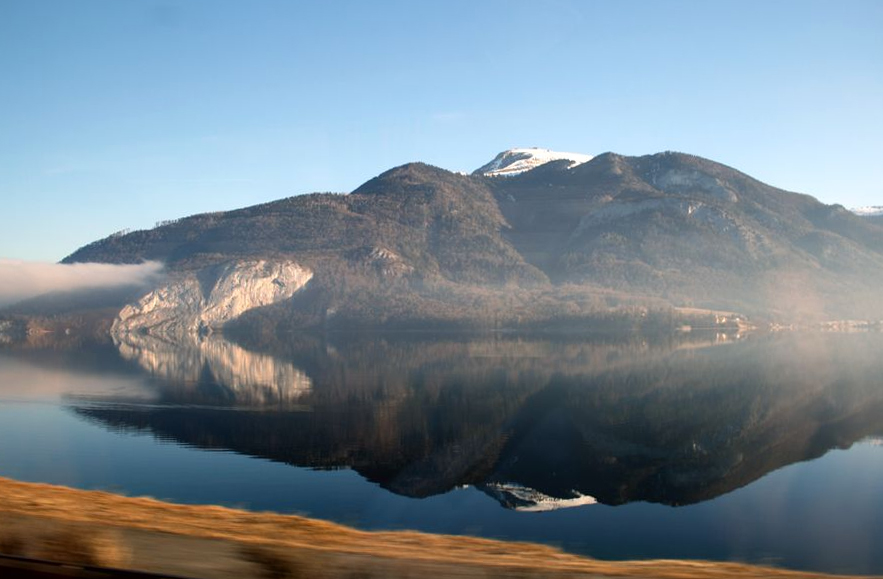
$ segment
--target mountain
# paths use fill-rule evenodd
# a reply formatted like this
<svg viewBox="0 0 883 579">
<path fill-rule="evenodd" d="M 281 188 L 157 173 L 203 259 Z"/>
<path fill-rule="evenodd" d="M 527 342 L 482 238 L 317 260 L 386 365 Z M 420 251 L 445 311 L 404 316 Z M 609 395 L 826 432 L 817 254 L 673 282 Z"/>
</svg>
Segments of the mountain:
<svg viewBox="0 0 883 579">
<path fill-rule="evenodd" d="M 673 152 L 630 158 L 608 152 L 571 169 L 552 162 L 512 178 L 487 180 L 511 228 L 506 235 L 523 257 L 558 283 L 590 283 L 664 298 L 674 303 L 782 314 L 806 313 L 811 311 L 857 315 L 875 310 L 875 295 L 883 273 L 883 231 L 838 206 L 826 206 L 811 197 L 779 190 L 726 166 L 698 157 Z M 853 308 L 840 299 L 848 294 L 855 303 Z"/>
<path fill-rule="evenodd" d="M 262 331 L 307 327 L 404 326 L 536 327 L 561 324 L 630 327 L 639 324 L 715 323 L 729 312 L 789 321 L 799 318 L 883 318 L 879 289 L 883 281 L 883 228 L 836 205 L 828 206 L 809 196 L 780 190 L 722 164 L 691 155 L 670 152 L 633 158 L 610 153 L 594 157 L 536 149 L 511 149 L 468 176 L 417 162 L 389 170 L 347 194 L 315 194 L 298 196 L 233 211 L 202 214 L 168 222 L 153 229 L 112 236 L 83 247 L 63 260 L 67 263 L 95 261 L 127 264 L 156 259 L 166 264 L 170 284 L 196 278 L 206 301 L 217 281 L 217 269 L 253 261 L 310 272 L 302 289 L 261 303 L 230 322 Z M 241 278 L 243 285 L 259 281 Z"/>
</svg>

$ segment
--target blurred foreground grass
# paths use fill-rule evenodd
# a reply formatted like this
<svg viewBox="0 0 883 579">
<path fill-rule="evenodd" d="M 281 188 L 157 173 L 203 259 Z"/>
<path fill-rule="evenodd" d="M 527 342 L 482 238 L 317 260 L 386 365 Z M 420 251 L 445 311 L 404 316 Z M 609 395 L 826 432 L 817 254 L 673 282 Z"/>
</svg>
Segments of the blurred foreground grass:
<svg viewBox="0 0 883 579">
<path fill-rule="evenodd" d="M 178 505 L 147 498 L 136 498 L 0 478 L 0 553 L 83 564 L 132 569 L 207 579 L 255 577 L 280 578 L 358 579 L 388 577 L 426 578 L 433 577 L 520 578 L 611 577 L 680 579 L 833 577 L 744 564 L 670 560 L 611 562 L 577 556 L 543 545 L 411 532 L 365 532 L 333 523 L 296 516 L 252 512 L 213 506 Z"/>
</svg>

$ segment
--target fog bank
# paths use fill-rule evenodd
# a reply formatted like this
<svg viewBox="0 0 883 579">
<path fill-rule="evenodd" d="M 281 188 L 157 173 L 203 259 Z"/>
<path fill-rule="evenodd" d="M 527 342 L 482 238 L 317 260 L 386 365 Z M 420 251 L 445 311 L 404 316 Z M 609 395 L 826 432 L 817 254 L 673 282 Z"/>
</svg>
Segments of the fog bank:
<svg viewBox="0 0 883 579">
<path fill-rule="evenodd" d="M 163 264 L 155 261 L 133 264 L 80 263 L 72 264 L 64 264 L 0 259 L 0 306 L 5 306 L 33 297 L 52 292 L 149 284 L 159 276 L 163 268 Z"/>
</svg>

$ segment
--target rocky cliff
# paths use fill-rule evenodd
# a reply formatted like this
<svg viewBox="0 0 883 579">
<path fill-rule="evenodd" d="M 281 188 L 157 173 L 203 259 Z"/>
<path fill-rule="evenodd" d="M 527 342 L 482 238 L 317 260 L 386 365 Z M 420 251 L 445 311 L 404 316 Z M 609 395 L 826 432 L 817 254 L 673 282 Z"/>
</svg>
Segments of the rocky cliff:
<svg viewBox="0 0 883 579">
<path fill-rule="evenodd" d="M 111 334 L 116 337 L 137 332 L 180 340 L 187 336 L 206 334 L 254 308 L 275 304 L 290 298 L 312 279 L 312 271 L 292 261 L 246 260 L 226 263 L 181 273 L 121 310 L 113 324 Z"/>
</svg>

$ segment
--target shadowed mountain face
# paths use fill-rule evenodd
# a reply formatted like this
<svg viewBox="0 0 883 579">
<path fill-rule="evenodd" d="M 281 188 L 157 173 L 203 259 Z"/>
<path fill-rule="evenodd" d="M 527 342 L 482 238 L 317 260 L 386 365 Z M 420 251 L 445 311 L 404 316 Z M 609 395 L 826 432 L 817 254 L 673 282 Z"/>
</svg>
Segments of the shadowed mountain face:
<svg viewBox="0 0 883 579">
<path fill-rule="evenodd" d="M 321 325 L 327 327 L 418 325 L 528 326 L 566 320 L 594 319 L 612 312 L 634 316 L 650 307 L 690 306 L 743 312 L 790 320 L 800 317 L 880 319 L 883 311 L 878 289 L 883 282 L 883 228 L 873 222 L 807 196 L 775 189 L 719 163 L 688 155 L 672 153 L 627 158 L 609 152 L 585 162 L 552 161 L 506 178 L 456 174 L 418 163 L 389 170 L 348 195 L 315 194 L 289 198 L 240 210 L 189 217 L 149 230 L 110 237 L 75 251 L 65 262 L 99 261 L 127 263 L 148 259 L 165 261 L 171 274 L 249 258 L 291 259 L 315 273 L 308 286 L 292 299 L 248 314 L 240 323 L 258 331 Z"/>
<path fill-rule="evenodd" d="M 666 298 L 676 303 L 691 303 L 794 313 L 843 307 L 836 294 L 842 290 L 862 304 L 856 311 L 878 311 L 875 289 L 883 272 L 883 232 L 839 206 L 826 206 L 810 197 L 775 189 L 725 166 L 695 156 L 667 153 L 639 158 L 605 154 L 569 170 L 553 162 L 515 177 L 491 180 L 502 211 L 512 227 L 507 236 L 524 257 L 558 282 L 593 283 Z"/>
<path fill-rule="evenodd" d="M 636 337 L 624 341 L 590 342 L 574 338 L 465 338 L 341 337 L 336 341 L 298 339 L 257 354 L 238 346 L 220 347 L 215 336 L 198 352 L 212 368 L 234 347 L 236 364 L 226 364 L 203 380 L 221 383 L 238 370 L 259 384 L 262 373 L 248 370 L 249 360 L 278 374 L 278 367 L 302 378 L 296 391 L 297 407 L 255 406 L 255 397 L 231 398 L 233 410 L 208 407 L 193 364 L 181 364 L 180 377 L 174 374 L 177 353 L 160 348 L 150 354 L 150 340 L 138 344 L 137 362 L 159 379 L 157 399 L 176 403 L 72 402 L 78 415 L 114 429 L 148 431 L 159 437 L 202 448 L 225 449 L 299 466 L 327 468 L 349 467 L 392 492 L 418 498 L 443 493 L 463 484 L 477 485 L 507 506 L 533 511 L 598 501 L 607 504 L 647 501 L 678 505 L 710 499 L 752 482 L 768 472 L 883 432 L 883 362 L 879 359 L 883 338 L 880 334 L 828 335 L 757 337 L 717 346 L 679 341 L 649 342 Z"/>
<path fill-rule="evenodd" d="M 862 217 L 867 221 L 876 225 L 879 227 L 883 227 L 883 214 L 875 215 Z"/>
</svg>

